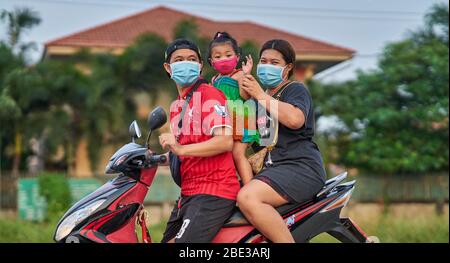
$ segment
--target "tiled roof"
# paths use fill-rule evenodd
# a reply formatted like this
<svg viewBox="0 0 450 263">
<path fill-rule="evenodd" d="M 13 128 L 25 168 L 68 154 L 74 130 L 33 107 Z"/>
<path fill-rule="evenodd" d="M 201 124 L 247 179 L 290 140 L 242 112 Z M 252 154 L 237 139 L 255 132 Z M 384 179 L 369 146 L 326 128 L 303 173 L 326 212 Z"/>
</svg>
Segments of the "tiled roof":
<svg viewBox="0 0 450 263">
<path fill-rule="evenodd" d="M 187 19 L 194 19 L 199 27 L 199 32 L 201 36 L 212 37 L 218 31 L 226 31 L 232 35 L 237 41 L 241 43 L 246 40 L 252 40 L 256 42 L 260 45 L 269 39 L 278 38 L 288 40 L 293 46 L 298 54 L 346 55 L 351 55 L 355 51 L 350 49 L 287 32 L 251 22 L 237 22 L 217 21 L 211 20 L 165 7 L 157 7 L 107 23 L 84 30 L 46 43 L 45 46 L 97 47 L 112 48 L 124 48 L 131 44 L 138 35 L 150 32 L 155 33 L 161 36 L 167 41 L 173 40 L 173 29 L 180 20 Z"/>
</svg>

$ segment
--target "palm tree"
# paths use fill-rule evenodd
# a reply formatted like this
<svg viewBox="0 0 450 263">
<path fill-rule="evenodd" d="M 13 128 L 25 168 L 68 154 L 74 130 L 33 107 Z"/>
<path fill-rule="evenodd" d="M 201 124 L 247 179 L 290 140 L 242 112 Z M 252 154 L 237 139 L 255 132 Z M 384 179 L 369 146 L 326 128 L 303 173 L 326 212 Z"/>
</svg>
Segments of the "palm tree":
<svg viewBox="0 0 450 263">
<path fill-rule="evenodd" d="M 6 20 L 7 28 L 7 34 L 8 36 L 7 43 L 12 51 L 17 51 L 17 48 L 19 48 L 19 57 L 23 57 L 23 53 L 35 44 L 31 42 L 27 43 L 20 43 L 22 37 L 24 33 L 40 23 L 41 19 L 38 13 L 28 8 L 16 8 L 12 11 L 2 10 L 0 14 L 0 21 L 5 22 Z M 21 147 L 22 135 L 20 132 L 16 132 L 14 137 L 15 145 L 15 152 L 13 174 L 17 175 L 21 150 L 22 146 Z"/>
<path fill-rule="evenodd" d="M 16 8 L 12 11 L 2 10 L 0 14 L 0 20 L 7 23 L 8 44 L 14 51 L 20 43 L 22 37 L 24 33 L 40 23 L 41 19 L 37 12 L 25 7 L 21 8 Z M 20 50 L 23 52 L 31 46 L 31 43 L 25 43 L 20 46 Z"/>
</svg>

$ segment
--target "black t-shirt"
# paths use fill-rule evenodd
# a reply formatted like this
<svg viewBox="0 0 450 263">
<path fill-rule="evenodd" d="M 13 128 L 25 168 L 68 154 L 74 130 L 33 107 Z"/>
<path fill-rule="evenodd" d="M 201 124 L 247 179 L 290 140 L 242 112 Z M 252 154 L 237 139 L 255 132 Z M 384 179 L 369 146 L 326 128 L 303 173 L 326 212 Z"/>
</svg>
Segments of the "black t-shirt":
<svg viewBox="0 0 450 263">
<path fill-rule="evenodd" d="M 283 125 L 280 125 L 281 135 L 295 135 L 294 137 L 290 136 L 286 139 L 295 140 L 293 141 L 302 140 L 310 140 L 313 138 L 314 134 L 315 117 L 314 116 L 312 99 L 310 94 L 307 88 L 303 84 L 296 82 L 292 82 L 283 92 L 280 98 L 280 101 L 290 104 L 298 108 L 303 112 L 305 119 L 305 124 L 301 128 L 297 129 L 292 129 L 288 128 Z"/>
<path fill-rule="evenodd" d="M 298 129 L 291 129 L 279 123 L 278 139 L 276 145 L 271 153 L 271 159 L 275 164 L 279 164 L 283 163 L 288 164 L 292 164 L 301 163 L 306 165 L 313 169 L 318 175 L 323 176 L 325 175 L 322 158 L 318 147 L 312 139 L 314 135 L 315 125 L 315 119 L 313 109 L 313 105 L 311 96 L 307 88 L 302 84 L 298 82 L 294 82 L 287 86 L 280 97 L 280 101 L 290 104 L 298 108 L 303 112 L 305 119 L 304 125 Z M 262 147 L 255 146 L 254 150 L 258 151 Z M 258 106 L 259 113 L 263 107 L 259 105 Z"/>
</svg>

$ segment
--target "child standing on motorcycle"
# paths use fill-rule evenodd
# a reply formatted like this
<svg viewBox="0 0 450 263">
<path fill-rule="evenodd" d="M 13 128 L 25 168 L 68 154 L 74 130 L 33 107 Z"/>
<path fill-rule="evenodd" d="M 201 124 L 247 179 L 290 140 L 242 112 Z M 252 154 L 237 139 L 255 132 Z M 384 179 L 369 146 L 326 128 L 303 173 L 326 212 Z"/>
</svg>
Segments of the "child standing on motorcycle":
<svg viewBox="0 0 450 263">
<path fill-rule="evenodd" d="M 243 64 L 242 69 L 236 69 L 241 53 L 236 40 L 230 36 L 227 32 L 217 32 L 209 45 L 208 63 L 219 73 L 212 78 L 211 83 L 225 94 L 229 110 L 233 117 L 233 137 L 234 141 L 233 150 L 233 158 L 239 175 L 244 185 L 248 183 L 253 178 L 253 174 L 251 166 L 246 157 L 245 153 L 248 145 L 259 141 L 259 137 L 256 130 L 255 111 L 255 105 L 254 101 L 247 101 L 250 97 L 240 86 L 240 82 L 244 75 L 251 73 L 252 65 L 252 61 L 250 56 L 247 57 L 247 64 Z"/>
</svg>

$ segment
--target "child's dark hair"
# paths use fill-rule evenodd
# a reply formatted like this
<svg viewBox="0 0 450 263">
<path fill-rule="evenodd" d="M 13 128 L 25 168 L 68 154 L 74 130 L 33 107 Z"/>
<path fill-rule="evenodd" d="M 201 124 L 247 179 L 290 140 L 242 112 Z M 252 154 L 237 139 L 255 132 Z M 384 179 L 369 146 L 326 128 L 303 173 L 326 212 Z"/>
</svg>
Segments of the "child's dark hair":
<svg viewBox="0 0 450 263">
<path fill-rule="evenodd" d="M 214 36 L 212 41 L 209 43 L 208 54 L 207 53 L 208 61 L 211 65 L 210 58 L 211 60 L 211 52 L 212 48 L 218 45 L 226 44 L 230 44 L 236 54 L 236 55 L 240 56 L 241 52 L 241 50 L 237 43 L 237 42 L 229 33 L 225 32 L 217 32 Z"/>
<path fill-rule="evenodd" d="M 276 50 L 282 54 L 284 60 L 285 60 L 286 64 L 292 63 L 294 67 L 290 71 L 288 76 L 289 78 L 293 75 L 295 67 L 296 55 L 294 50 L 291 44 L 287 41 L 280 39 L 272 39 L 263 44 L 259 54 L 260 58 L 263 52 L 268 49 L 272 49 Z"/>
</svg>

